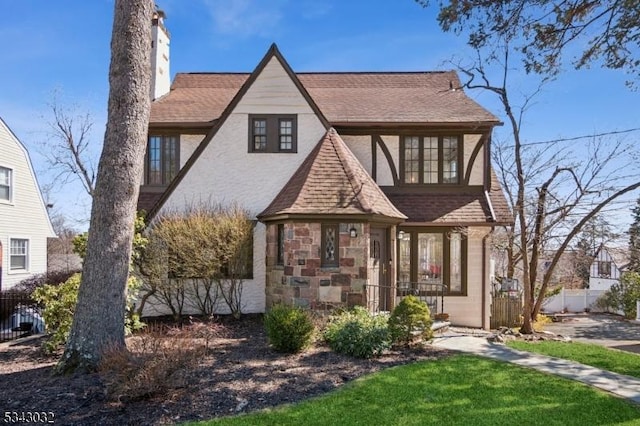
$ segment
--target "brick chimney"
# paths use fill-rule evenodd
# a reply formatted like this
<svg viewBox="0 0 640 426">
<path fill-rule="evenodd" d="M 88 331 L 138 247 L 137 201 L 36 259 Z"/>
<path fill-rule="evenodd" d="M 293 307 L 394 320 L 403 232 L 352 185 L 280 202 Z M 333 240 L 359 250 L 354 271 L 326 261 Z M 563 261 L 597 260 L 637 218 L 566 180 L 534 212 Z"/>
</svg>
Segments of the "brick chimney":
<svg viewBox="0 0 640 426">
<path fill-rule="evenodd" d="M 170 91 L 169 45 L 170 39 L 170 35 L 164 25 L 165 13 L 161 10 L 156 8 L 152 20 L 152 37 L 151 68 L 152 72 L 151 81 L 150 97 L 152 101 L 166 94 Z"/>
</svg>

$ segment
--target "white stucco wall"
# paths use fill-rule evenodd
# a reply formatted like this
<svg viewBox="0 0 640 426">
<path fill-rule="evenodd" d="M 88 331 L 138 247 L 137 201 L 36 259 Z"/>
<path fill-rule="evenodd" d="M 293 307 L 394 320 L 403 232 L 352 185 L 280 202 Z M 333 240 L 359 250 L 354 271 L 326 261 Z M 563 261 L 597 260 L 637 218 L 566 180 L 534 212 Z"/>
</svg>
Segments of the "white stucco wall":
<svg viewBox="0 0 640 426">
<path fill-rule="evenodd" d="M 274 56 L 267 65 L 207 146 L 159 211 L 160 216 L 166 210 L 180 209 L 193 203 L 208 202 L 229 205 L 234 203 L 248 210 L 253 217 L 266 208 L 285 185 L 304 160 L 327 131 L 280 64 Z M 253 113 L 297 114 L 297 153 L 248 153 L 248 115 Z M 254 279 L 245 283 L 246 294 L 243 298 L 254 312 L 264 312 L 266 271 L 265 266 L 266 245 L 263 225 L 258 224 L 254 238 Z"/>
<path fill-rule="evenodd" d="M 469 183 L 469 185 L 482 185 L 484 176 L 484 154 L 485 147 L 482 146 L 475 159 L 472 168 Z M 466 134 L 464 138 L 463 154 L 464 158 L 463 177 L 465 176 L 470 165 L 469 163 L 473 152 L 481 138 L 481 135 L 470 135 Z"/>
<path fill-rule="evenodd" d="M 378 145 L 376 154 L 377 164 L 377 183 L 381 186 L 393 186 L 394 182 L 392 170 L 386 156 L 385 156 L 383 151 Z M 399 174 L 400 139 L 399 136 L 395 135 L 389 136 L 380 136 L 390 153 L 397 172 Z"/>
<path fill-rule="evenodd" d="M 353 154 L 354 154 L 370 176 L 372 175 L 372 161 L 371 136 L 358 136 L 349 135 L 345 136 L 341 136 L 344 141 Z"/>
<path fill-rule="evenodd" d="M 467 281 L 467 296 L 453 296 L 445 297 L 444 302 L 444 308 L 446 312 L 450 314 L 450 321 L 455 325 L 480 328 L 482 325 L 482 297 L 483 293 L 482 284 L 483 263 L 482 248 L 482 239 L 489 232 L 489 228 L 483 228 L 477 227 L 468 229 Z M 488 279 L 490 271 L 489 262 L 489 256 L 487 255 L 485 260 L 487 263 L 485 270 L 487 282 L 485 293 L 486 312 L 484 313 L 485 321 L 485 326 L 489 326 L 490 304 L 490 287 Z"/>
<path fill-rule="evenodd" d="M 180 137 L 180 168 L 184 167 L 185 164 L 194 152 L 199 144 L 204 139 L 205 135 L 201 135 L 199 134 L 195 135 L 189 134 L 181 134 Z"/>
<path fill-rule="evenodd" d="M 12 169 L 12 199 L 8 202 L 0 201 L 0 242 L 2 246 L 2 273 L 0 277 L 2 290 L 9 289 L 22 280 L 32 275 L 47 271 L 47 237 L 55 237 L 31 164 L 28 153 L 25 148 L 0 118 L 0 166 Z M 27 270 L 10 271 L 10 242 L 12 238 L 24 239 L 28 240 Z"/>
</svg>

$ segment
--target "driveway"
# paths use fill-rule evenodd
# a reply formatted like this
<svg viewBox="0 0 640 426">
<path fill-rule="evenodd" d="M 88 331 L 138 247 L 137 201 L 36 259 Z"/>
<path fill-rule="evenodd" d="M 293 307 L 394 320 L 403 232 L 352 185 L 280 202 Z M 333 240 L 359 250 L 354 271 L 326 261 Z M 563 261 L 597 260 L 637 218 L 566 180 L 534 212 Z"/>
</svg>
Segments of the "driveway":
<svg viewBox="0 0 640 426">
<path fill-rule="evenodd" d="M 590 343 L 598 344 L 609 347 L 632 352 L 640 354 L 640 324 L 626 320 L 620 316 L 608 314 L 602 314 L 592 313 L 590 314 L 559 314 L 556 316 L 560 321 L 545 326 L 545 330 L 565 336 L 570 336 L 573 340 Z"/>
</svg>

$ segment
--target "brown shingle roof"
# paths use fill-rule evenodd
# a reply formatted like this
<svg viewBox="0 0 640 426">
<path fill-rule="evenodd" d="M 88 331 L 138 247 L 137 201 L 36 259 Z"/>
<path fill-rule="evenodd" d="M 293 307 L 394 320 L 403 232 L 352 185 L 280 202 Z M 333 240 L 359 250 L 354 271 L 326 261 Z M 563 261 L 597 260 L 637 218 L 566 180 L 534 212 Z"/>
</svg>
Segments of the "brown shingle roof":
<svg viewBox="0 0 640 426">
<path fill-rule="evenodd" d="M 495 172 L 492 167 L 491 172 L 491 188 L 489 192 L 491 203 L 495 216 L 496 222 L 507 224 L 508 223 L 513 223 L 513 216 L 509 205 Z"/>
<path fill-rule="evenodd" d="M 490 204 L 484 192 L 456 193 L 443 194 L 439 193 L 415 193 L 405 194 L 400 193 L 386 194 L 390 201 L 403 213 L 408 217 L 407 222 L 428 222 L 445 225 L 505 225 L 513 221 L 508 204 L 501 190 L 495 175 L 492 171 L 492 187 L 489 196 Z"/>
<path fill-rule="evenodd" d="M 394 207 L 351 152 L 335 130 L 330 129 L 268 207 L 257 216 L 261 219 L 283 215 L 371 215 L 393 219 L 398 222 L 407 218 Z"/>
<path fill-rule="evenodd" d="M 498 119 L 471 99 L 461 90 L 450 90 L 450 86 L 456 88 L 460 85 L 456 72 L 450 71 L 438 72 L 426 72 L 332 73 L 301 73 L 295 74 L 323 113 L 332 124 L 360 122 L 365 123 L 499 123 Z M 211 122 L 217 119 L 245 81 L 249 78 L 250 73 L 181 73 L 176 75 L 170 93 L 152 103 L 150 124 L 190 122 Z"/>
</svg>

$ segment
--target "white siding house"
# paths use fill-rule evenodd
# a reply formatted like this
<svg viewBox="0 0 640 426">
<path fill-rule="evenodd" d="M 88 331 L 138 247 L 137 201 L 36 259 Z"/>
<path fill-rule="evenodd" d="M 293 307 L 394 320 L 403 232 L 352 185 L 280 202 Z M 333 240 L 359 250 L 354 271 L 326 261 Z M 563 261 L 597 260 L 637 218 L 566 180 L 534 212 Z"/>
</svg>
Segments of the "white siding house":
<svg viewBox="0 0 640 426">
<path fill-rule="evenodd" d="M 8 290 L 22 280 L 34 274 L 47 272 L 47 238 L 55 236 L 31 163 L 27 150 L 0 117 L 0 275 L 0 290 Z"/>
</svg>

